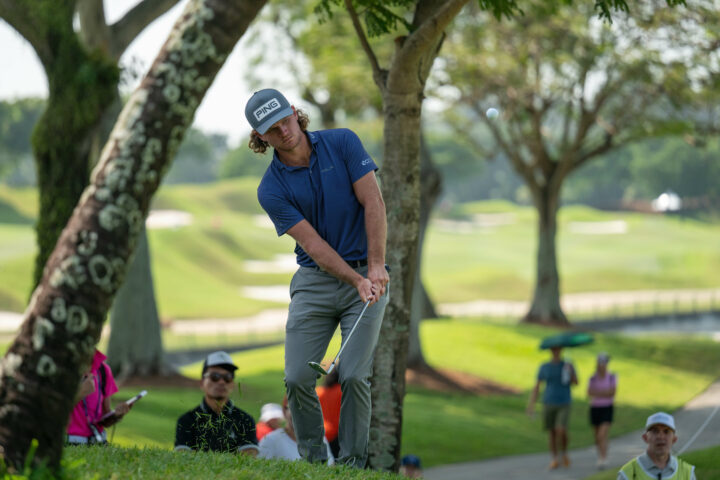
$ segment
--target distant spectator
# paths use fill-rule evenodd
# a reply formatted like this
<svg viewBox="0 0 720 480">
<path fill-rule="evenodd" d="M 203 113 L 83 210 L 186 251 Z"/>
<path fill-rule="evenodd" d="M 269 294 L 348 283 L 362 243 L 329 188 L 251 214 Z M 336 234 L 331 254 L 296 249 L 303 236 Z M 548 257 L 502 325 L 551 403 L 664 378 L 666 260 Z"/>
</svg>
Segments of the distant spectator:
<svg viewBox="0 0 720 480">
<path fill-rule="evenodd" d="M 415 455 L 409 454 L 403 457 L 401 461 L 400 474 L 406 477 L 411 478 L 423 478 L 423 473 L 420 458 Z"/>
<path fill-rule="evenodd" d="M 258 441 L 262 440 L 263 437 L 269 433 L 279 428 L 281 428 L 284 420 L 283 410 L 280 404 L 274 403 L 267 403 L 262 406 L 259 420 L 256 426 L 256 433 Z"/>
<path fill-rule="evenodd" d="M 608 372 L 607 367 L 610 357 L 605 353 L 600 353 L 597 357 L 595 374 L 590 378 L 587 392 L 590 399 L 590 422 L 593 427 L 598 459 L 597 460 L 597 465 L 599 469 L 604 469 L 607 464 L 608 444 L 609 430 L 613 420 L 614 408 L 614 396 L 616 392 L 617 382 L 616 374 Z"/>
<path fill-rule="evenodd" d="M 66 442 L 71 445 L 90 444 L 107 444 L 107 435 L 105 428 L 119 422 L 132 407 L 124 402 L 118 403 L 112 415 L 101 421 L 103 416 L 112 411 L 110 397 L 116 393 L 118 389 L 111 370 L 105 361 L 106 357 L 103 353 L 96 349 L 89 369 L 82 377 L 75 400 L 76 404 L 71 413 L 67 429 Z"/>
<path fill-rule="evenodd" d="M 298 448 L 291 412 L 288 406 L 287 396 L 285 396 L 282 406 L 284 416 L 286 421 L 284 427 L 273 431 L 267 434 L 259 443 L 259 458 L 274 459 L 301 460 Z M 326 438 L 322 438 L 325 446 L 327 454 L 327 465 L 333 465 L 335 461 Z"/>
<path fill-rule="evenodd" d="M 194 450 L 224 452 L 235 452 L 255 456 L 258 450 L 254 420 L 250 415 L 235 406 L 229 398 L 235 386 L 234 379 L 234 372 L 238 368 L 227 353 L 223 351 L 210 353 L 203 364 L 202 375 L 202 389 L 205 395 L 200 405 L 194 409 L 187 412 L 178 419 L 176 428 L 175 451 Z"/>
<path fill-rule="evenodd" d="M 645 431 L 642 437 L 647 445 L 646 452 L 625 464 L 618 473 L 617 480 L 628 480 L 637 479 L 660 480 L 668 479 L 679 480 L 696 480 L 694 466 L 672 455 L 671 450 L 677 439 L 675 423 L 673 416 L 663 412 L 659 412 L 649 416 L 646 422 Z"/>
<path fill-rule="evenodd" d="M 342 393 L 340 385 L 338 381 L 339 377 L 337 367 L 326 376 L 323 385 L 317 387 L 316 390 L 321 406 L 325 432 L 325 436 L 329 443 L 334 457 L 338 459 L 340 446 L 339 445 L 338 434 Z"/>
<path fill-rule="evenodd" d="M 533 417 L 535 406 L 539 393 L 541 383 L 545 381 L 545 389 L 543 393 L 543 428 L 549 432 L 549 446 L 552 459 L 549 466 L 551 470 L 559 467 L 561 463 L 567 468 L 570 464 L 570 460 L 567 454 L 568 440 L 567 431 L 571 407 L 571 397 L 570 386 L 579 384 L 573 364 L 562 359 L 562 347 L 552 347 L 551 352 L 552 356 L 551 361 L 542 364 L 538 372 L 537 381 L 531 394 L 527 408 L 527 414 Z"/>
</svg>

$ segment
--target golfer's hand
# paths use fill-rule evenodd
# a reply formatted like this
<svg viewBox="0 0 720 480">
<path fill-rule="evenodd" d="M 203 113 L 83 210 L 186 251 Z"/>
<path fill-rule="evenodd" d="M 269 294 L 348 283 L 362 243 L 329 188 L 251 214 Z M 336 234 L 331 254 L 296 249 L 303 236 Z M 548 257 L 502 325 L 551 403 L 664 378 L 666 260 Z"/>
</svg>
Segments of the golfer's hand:
<svg viewBox="0 0 720 480">
<path fill-rule="evenodd" d="M 368 274 L 367 279 L 371 282 L 373 290 L 373 294 L 376 300 L 385 294 L 387 285 L 389 281 L 389 275 L 384 264 L 382 265 L 371 265 L 368 270 Z"/>
<path fill-rule="evenodd" d="M 373 289 L 373 285 L 369 279 L 363 277 L 356 285 L 356 288 L 361 299 L 364 304 L 366 302 L 370 299 L 371 305 L 375 303 L 379 297 L 374 293 Z"/>
<path fill-rule="evenodd" d="M 529 405 L 526 410 L 526 413 L 529 418 L 532 419 L 534 418 L 535 414 L 534 406 L 533 405 Z"/>
</svg>

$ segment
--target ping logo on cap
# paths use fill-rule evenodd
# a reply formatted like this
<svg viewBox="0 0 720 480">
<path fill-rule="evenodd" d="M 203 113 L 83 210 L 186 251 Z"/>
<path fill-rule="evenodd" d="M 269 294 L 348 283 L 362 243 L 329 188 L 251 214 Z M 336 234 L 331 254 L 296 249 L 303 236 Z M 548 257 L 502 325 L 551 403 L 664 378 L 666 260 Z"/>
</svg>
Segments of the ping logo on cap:
<svg viewBox="0 0 720 480">
<path fill-rule="evenodd" d="M 268 102 L 256 109 L 253 113 L 256 119 L 259 121 L 274 111 L 280 108 L 280 103 L 275 97 L 268 101 Z"/>
</svg>

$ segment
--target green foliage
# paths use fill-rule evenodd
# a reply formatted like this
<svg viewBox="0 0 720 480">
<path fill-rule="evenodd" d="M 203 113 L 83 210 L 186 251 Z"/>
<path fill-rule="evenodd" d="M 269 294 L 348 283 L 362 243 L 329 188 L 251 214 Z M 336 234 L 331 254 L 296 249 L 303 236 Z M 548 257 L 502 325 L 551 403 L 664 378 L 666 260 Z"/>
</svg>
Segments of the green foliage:
<svg viewBox="0 0 720 480">
<path fill-rule="evenodd" d="M 219 177 L 223 179 L 248 176 L 255 177 L 261 177 L 267 168 L 273 154 L 269 152 L 264 155 L 260 155 L 255 153 L 242 143 L 239 147 L 229 150 L 222 158 L 219 168 Z"/>
<path fill-rule="evenodd" d="M 196 183 L 205 183 L 217 180 L 219 167 L 222 157 L 227 153 L 227 141 L 224 135 L 208 135 L 194 128 L 190 128 L 186 133 L 169 170 L 163 179 L 163 184 Z"/>
</svg>

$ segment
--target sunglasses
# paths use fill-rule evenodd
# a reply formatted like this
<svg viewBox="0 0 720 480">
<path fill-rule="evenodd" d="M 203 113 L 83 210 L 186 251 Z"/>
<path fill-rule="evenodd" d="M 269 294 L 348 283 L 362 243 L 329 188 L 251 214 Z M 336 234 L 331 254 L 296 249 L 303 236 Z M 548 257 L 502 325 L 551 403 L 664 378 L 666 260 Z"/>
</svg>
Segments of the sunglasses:
<svg viewBox="0 0 720 480">
<path fill-rule="evenodd" d="M 225 381 L 225 383 L 230 383 L 233 381 L 234 375 L 231 373 L 208 372 L 203 375 L 204 378 L 209 378 L 213 382 L 217 382 L 221 380 L 221 379 Z"/>
</svg>

